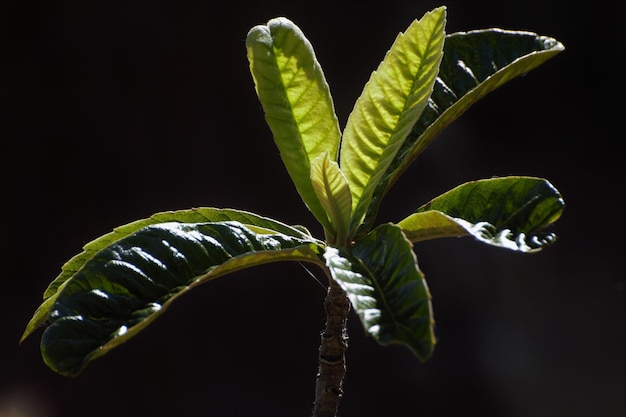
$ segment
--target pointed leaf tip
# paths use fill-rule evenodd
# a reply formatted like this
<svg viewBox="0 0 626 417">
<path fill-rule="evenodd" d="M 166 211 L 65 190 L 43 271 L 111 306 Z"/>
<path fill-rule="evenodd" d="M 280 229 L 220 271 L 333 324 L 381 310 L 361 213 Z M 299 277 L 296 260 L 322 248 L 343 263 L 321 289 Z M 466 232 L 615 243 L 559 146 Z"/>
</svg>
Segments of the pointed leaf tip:
<svg viewBox="0 0 626 417">
<path fill-rule="evenodd" d="M 541 65 L 564 50 L 563 44 L 554 38 L 530 32 L 495 29 L 487 29 L 448 34 L 445 41 L 443 59 L 430 101 L 379 182 L 373 194 L 374 200 L 369 207 L 362 227 L 363 231 L 369 230 L 374 221 L 380 202 L 387 191 L 409 166 L 443 130 L 481 98 L 511 81 Z"/>
<path fill-rule="evenodd" d="M 350 229 L 358 228 L 373 198 L 377 186 L 411 129 L 427 105 L 436 79 L 443 53 L 446 18 L 444 6 L 426 14 L 419 20 L 415 20 L 404 33 L 399 34 L 377 69 L 372 74 L 348 119 L 341 144 L 340 165 L 350 185 L 353 210 Z"/>
</svg>

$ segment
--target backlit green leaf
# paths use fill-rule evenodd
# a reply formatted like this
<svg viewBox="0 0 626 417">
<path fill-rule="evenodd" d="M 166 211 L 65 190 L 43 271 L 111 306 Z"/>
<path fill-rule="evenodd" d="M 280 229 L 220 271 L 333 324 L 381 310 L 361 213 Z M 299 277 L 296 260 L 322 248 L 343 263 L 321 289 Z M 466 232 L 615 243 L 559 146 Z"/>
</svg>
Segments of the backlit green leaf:
<svg viewBox="0 0 626 417">
<path fill-rule="evenodd" d="M 334 236 L 327 236 L 331 243 L 337 243 L 341 245 L 345 245 L 348 233 L 351 210 L 351 196 L 348 184 L 337 163 L 329 159 L 328 153 L 324 153 L 316 158 L 312 163 L 311 172 L 312 183 L 320 201 L 329 217 L 332 228 L 329 232 Z"/>
<path fill-rule="evenodd" d="M 266 120 L 270 128 L 284 164 L 302 199 L 321 224 L 328 228 L 328 220 L 311 184 L 310 171 L 310 162 L 323 152 L 328 152 L 332 161 L 336 161 L 341 133 L 329 89 L 320 65 L 315 56 L 312 46 L 298 27 L 288 19 L 281 17 L 268 21 L 267 25 L 257 25 L 249 31 L 246 42 L 249 63 L 258 96 L 264 110 Z"/>
<path fill-rule="evenodd" d="M 446 38 L 443 58 L 435 86 L 428 105 L 404 142 L 379 182 L 362 228 L 364 233 L 372 226 L 382 198 L 397 179 L 438 134 L 460 116 L 477 101 L 497 88 L 537 67 L 564 50 L 564 46 L 555 39 L 529 32 L 489 29 L 450 34 Z"/>
<path fill-rule="evenodd" d="M 425 14 L 420 20 L 415 20 L 404 33 L 400 33 L 376 71 L 372 74 L 348 119 L 341 145 L 340 166 L 350 184 L 353 211 L 351 228 L 355 228 L 360 224 L 372 198 L 372 194 L 405 139 L 427 105 L 439 67 L 445 35 L 444 31 L 446 15 L 444 6 Z"/>
</svg>

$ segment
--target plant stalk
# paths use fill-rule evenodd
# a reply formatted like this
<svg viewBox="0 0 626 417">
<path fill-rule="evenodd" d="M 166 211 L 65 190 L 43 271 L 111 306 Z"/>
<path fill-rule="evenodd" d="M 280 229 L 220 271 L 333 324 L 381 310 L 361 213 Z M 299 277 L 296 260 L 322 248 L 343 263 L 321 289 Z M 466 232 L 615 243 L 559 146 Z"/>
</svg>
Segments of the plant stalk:
<svg viewBox="0 0 626 417">
<path fill-rule="evenodd" d="M 319 352 L 319 366 L 316 383 L 315 399 L 312 417 L 336 417 L 340 401 L 343 395 L 343 380 L 346 372 L 345 353 L 348 346 L 348 339 L 346 326 L 348 314 L 350 310 L 350 302 L 345 292 L 333 279 L 329 277 L 329 285 L 324 304 L 327 317 L 325 328 L 321 335 L 321 342 Z"/>
</svg>

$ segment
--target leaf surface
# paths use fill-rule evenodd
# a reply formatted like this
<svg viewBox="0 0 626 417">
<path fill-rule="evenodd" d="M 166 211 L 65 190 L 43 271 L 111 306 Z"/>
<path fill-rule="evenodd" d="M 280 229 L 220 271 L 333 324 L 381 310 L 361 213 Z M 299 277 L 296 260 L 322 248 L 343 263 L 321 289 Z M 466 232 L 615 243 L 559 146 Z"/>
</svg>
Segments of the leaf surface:
<svg viewBox="0 0 626 417">
<path fill-rule="evenodd" d="M 377 185 L 361 231 L 366 232 L 372 226 L 382 198 L 397 179 L 440 132 L 484 96 L 512 80 L 534 69 L 564 50 L 563 44 L 553 38 L 523 31 L 509 31 L 497 29 L 486 29 L 447 35 L 444 47 L 444 53 L 436 83 L 428 104 Z"/>
<path fill-rule="evenodd" d="M 504 177 L 469 182 L 461 185 L 434 199 L 420 208 L 413 214 L 398 223 L 409 240 L 414 242 L 442 237 L 463 236 L 470 235 L 482 242 L 492 245 L 522 252 L 536 252 L 556 241 L 556 234 L 545 229 L 560 217 L 564 209 L 564 202 L 559 192 L 547 180 L 531 177 Z"/>
<path fill-rule="evenodd" d="M 329 217 L 332 228 L 331 232 L 333 236 L 329 238 L 334 242 L 339 242 L 344 245 L 347 239 L 351 210 L 351 196 L 348 184 L 346 179 L 336 162 L 330 160 L 328 153 L 324 153 L 319 156 L 312 162 L 311 173 L 311 177 L 314 189 L 321 203 Z"/>
<path fill-rule="evenodd" d="M 51 298 L 65 281 L 71 277 L 96 253 L 107 246 L 149 225 L 170 222 L 193 223 L 228 221 L 237 221 L 243 224 L 252 225 L 274 230 L 280 233 L 296 237 L 310 237 L 310 233 L 301 226 L 289 226 L 275 220 L 242 210 L 203 207 L 176 211 L 169 211 L 157 213 L 148 218 L 138 220 L 122 226 L 116 227 L 113 231 L 94 240 L 85 245 L 82 252 L 74 256 L 62 266 L 61 273 L 50 283 L 43 296 L 44 300 L 35 312 L 21 338 L 23 340 L 46 321 L 51 302 Z"/>
<path fill-rule="evenodd" d="M 40 311 L 47 323 L 41 341 L 41 351 L 45 362 L 50 368 L 63 375 L 75 376 L 90 362 L 132 337 L 163 313 L 174 300 L 195 286 L 231 272 L 265 263 L 279 261 L 306 261 L 323 265 L 320 257 L 324 247 L 320 242 L 302 235 L 297 237 L 256 226 L 246 226 L 238 222 L 189 223 L 169 222 L 146 226 L 102 248 L 85 260 L 82 266 L 59 286 L 55 294 L 45 301 L 45 310 Z"/>
<path fill-rule="evenodd" d="M 328 85 L 321 67 L 316 58 L 312 45 L 297 26 L 287 18 L 279 17 L 268 21 L 267 25 L 257 25 L 249 31 L 246 42 L 248 59 L 256 91 L 264 111 L 266 120 L 270 128 L 284 164 L 301 197 L 309 209 L 323 226 L 328 227 L 329 222 L 324 210 L 313 189 L 310 176 L 310 162 L 323 152 L 328 152 L 332 161 L 337 161 L 339 143 L 341 135 Z"/>
<path fill-rule="evenodd" d="M 446 15 L 444 6 L 425 14 L 420 20 L 415 20 L 404 33 L 400 33 L 377 69 L 372 74 L 348 119 L 341 144 L 340 166 L 348 181 L 351 190 L 353 211 L 351 228 L 355 228 L 360 224 L 372 198 L 372 194 L 405 139 L 427 105 L 439 68 L 445 36 L 444 28 Z"/>
<path fill-rule="evenodd" d="M 335 248 L 328 245 L 324 256 L 333 279 L 338 282 L 347 294 L 367 333 L 382 345 L 399 344 L 407 346 L 421 361 L 425 361 L 432 353 L 435 345 L 434 324 L 430 293 L 422 273 L 418 267 L 411 243 L 406 239 L 398 226 L 384 223 L 358 241 L 352 248 Z"/>
</svg>

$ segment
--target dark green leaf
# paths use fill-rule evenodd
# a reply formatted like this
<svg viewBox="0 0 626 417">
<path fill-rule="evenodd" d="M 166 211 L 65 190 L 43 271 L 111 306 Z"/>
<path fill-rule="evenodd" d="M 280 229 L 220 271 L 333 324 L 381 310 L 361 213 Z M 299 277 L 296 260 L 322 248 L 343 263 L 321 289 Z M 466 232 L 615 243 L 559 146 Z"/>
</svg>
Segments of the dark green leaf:
<svg viewBox="0 0 626 417">
<path fill-rule="evenodd" d="M 173 300 L 195 286 L 233 271 L 268 262 L 293 260 L 313 262 L 321 265 L 320 256 L 323 246 L 316 240 L 302 236 L 296 237 L 257 227 L 230 221 L 202 223 L 163 223 L 147 226 L 99 250 L 80 267 L 77 272 L 64 282 L 47 302 L 46 318 L 49 325 L 44 331 L 41 342 L 41 353 L 47 365 L 61 375 L 76 376 L 88 363 L 129 339 L 163 313 Z"/>
<path fill-rule="evenodd" d="M 408 238 L 413 242 L 441 237 L 471 235 L 483 242 L 493 245 L 523 252 L 535 252 L 554 242 L 557 238 L 554 233 L 545 229 L 560 217 L 564 209 L 564 202 L 559 192 L 545 179 L 530 177 L 503 177 L 469 182 L 459 186 L 436 198 L 420 208 L 413 214 L 398 223 L 403 229 Z"/>
<path fill-rule="evenodd" d="M 432 354 L 435 345 L 434 324 L 431 302 L 431 296 L 424 278 L 418 267 L 411 243 L 406 239 L 398 226 L 390 224 L 382 224 L 361 239 L 350 249 L 327 247 L 325 257 L 332 276 L 346 292 L 366 331 L 381 345 L 400 344 L 407 346 L 422 362 Z"/>
<path fill-rule="evenodd" d="M 170 222 L 193 223 L 228 221 L 236 221 L 246 225 L 251 225 L 273 230 L 282 234 L 297 237 L 310 237 L 310 232 L 301 226 L 289 226 L 275 220 L 242 210 L 204 207 L 177 211 L 169 211 L 157 213 L 148 218 L 139 220 L 116 228 L 111 232 L 100 237 L 90 242 L 83 247 L 84 251 L 73 257 L 62 266 L 61 273 L 50 283 L 43 296 L 44 301 L 34 314 L 22 337 L 23 340 L 46 321 L 51 302 L 51 298 L 62 284 L 76 273 L 95 253 L 117 241 L 149 225 Z"/>
</svg>

